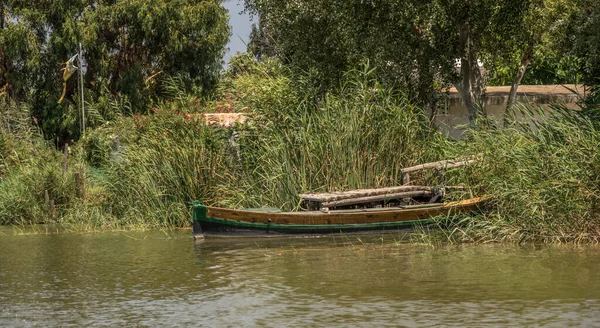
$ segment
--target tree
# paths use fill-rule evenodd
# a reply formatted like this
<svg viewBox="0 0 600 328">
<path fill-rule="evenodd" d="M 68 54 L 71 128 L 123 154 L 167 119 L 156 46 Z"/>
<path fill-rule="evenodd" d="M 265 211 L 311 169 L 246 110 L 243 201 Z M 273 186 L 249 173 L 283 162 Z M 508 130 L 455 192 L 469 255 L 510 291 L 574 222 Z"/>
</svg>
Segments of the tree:
<svg viewBox="0 0 600 328">
<path fill-rule="evenodd" d="M 415 99 L 425 105 L 435 101 L 435 91 L 447 83 L 456 87 L 468 109 L 470 121 L 474 122 L 484 104 L 486 82 L 479 63 L 506 57 L 513 58 L 516 50 L 523 52 L 524 61 L 528 62 L 531 57 L 529 48 L 538 38 L 539 33 L 548 27 L 558 9 L 547 9 L 549 3 L 561 3 L 567 0 L 429 0 L 331 1 L 299 0 L 292 2 L 285 2 L 273 0 L 246 0 L 247 9 L 258 15 L 261 40 L 275 40 L 269 44 L 277 49 L 269 52 L 278 54 L 285 60 L 304 69 L 315 68 L 321 73 L 326 84 L 337 81 L 343 71 L 356 65 L 365 57 L 378 67 L 380 79 L 394 87 L 405 89 Z M 548 18 L 534 26 L 530 24 L 541 12 Z M 455 66 L 458 60 L 460 69 Z"/>
<path fill-rule="evenodd" d="M 508 30 L 502 28 L 491 35 L 500 36 L 509 32 L 512 38 L 491 38 L 489 42 L 489 63 L 496 66 L 503 65 L 515 68 L 507 103 L 507 111 L 515 102 L 518 88 L 530 64 L 537 58 L 542 60 L 549 57 L 556 61 L 561 60 L 556 55 L 558 46 L 566 35 L 566 20 L 574 9 L 574 0 L 530 0 L 529 8 L 520 14 L 516 14 L 514 10 L 522 10 L 518 7 L 507 7 L 505 12 L 498 18 L 511 21 L 507 24 Z M 494 21 L 494 26 L 504 26 Z M 502 51 L 494 51 L 494 49 L 502 49 Z"/>
<path fill-rule="evenodd" d="M 227 10 L 221 6 L 222 0 L 55 0 L 12 0 L 3 4 L 4 15 L 0 23 L 0 83 L 8 84 L 13 94 L 34 102 L 34 113 L 43 125 L 45 131 L 54 134 L 66 135 L 75 133 L 64 126 L 64 114 L 78 100 L 74 97 L 77 81 L 72 78 L 67 85 L 67 101 L 62 105 L 55 104 L 60 96 L 61 79 L 60 64 L 73 55 L 81 41 L 84 51 L 85 88 L 93 100 L 107 93 L 126 96 L 136 111 L 143 110 L 148 102 L 160 92 L 159 81 L 162 76 L 175 76 L 186 82 L 187 86 L 209 90 L 216 84 L 229 34 Z"/>
<path fill-rule="evenodd" d="M 338 84 L 344 72 L 359 65 L 365 57 L 370 60 L 372 67 L 377 67 L 379 78 L 389 85 L 406 90 L 413 99 L 424 101 L 432 96 L 430 91 L 433 87 L 434 74 L 431 63 L 433 56 L 430 46 L 419 34 L 418 25 L 427 25 L 427 7 L 419 1 L 405 1 L 399 4 L 392 1 L 383 1 L 377 4 L 369 1 L 327 1 L 305 0 L 290 2 L 267 0 L 246 0 L 246 9 L 259 16 L 259 26 L 251 43 L 261 51 L 257 55 L 274 54 L 293 66 L 305 71 L 316 71 L 319 79 L 325 87 Z"/>
<path fill-rule="evenodd" d="M 37 36 L 26 21 L 17 19 L 18 11 L 16 14 L 13 7 L 13 1 L 0 2 L 0 94 L 8 95 L 16 99 L 23 99 L 35 76 L 40 64 L 40 44 Z"/>
<path fill-rule="evenodd" d="M 595 0 L 577 0 L 578 6 L 569 18 L 568 39 L 563 45 L 564 53 L 574 55 L 582 59 L 580 69 L 584 77 L 584 82 L 590 86 L 596 85 L 600 85 L 600 8 Z"/>
<path fill-rule="evenodd" d="M 563 45 L 563 54 L 568 55 L 573 55 L 580 59 L 580 65 L 579 69 L 583 77 L 583 82 L 591 90 L 585 99 L 586 105 L 584 109 L 590 110 L 590 114 L 596 118 L 600 117 L 598 109 L 600 108 L 600 9 L 595 0 L 577 0 L 577 10 L 573 11 L 569 18 L 567 38 Z"/>
</svg>

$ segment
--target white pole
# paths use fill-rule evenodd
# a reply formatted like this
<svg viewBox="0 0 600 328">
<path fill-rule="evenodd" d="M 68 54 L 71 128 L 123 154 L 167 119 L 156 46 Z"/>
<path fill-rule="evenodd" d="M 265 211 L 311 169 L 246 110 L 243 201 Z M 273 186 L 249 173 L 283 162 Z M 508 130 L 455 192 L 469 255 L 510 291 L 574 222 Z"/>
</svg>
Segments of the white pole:
<svg viewBox="0 0 600 328">
<path fill-rule="evenodd" d="M 82 52 L 81 41 L 79 44 L 79 54 L 78 58 L 79 62 L 79 78 L 81 97 L 82 119 L 82 137 L 85 136 L 85 113 L 84 92 L 83 70 Z"/>
</svg>

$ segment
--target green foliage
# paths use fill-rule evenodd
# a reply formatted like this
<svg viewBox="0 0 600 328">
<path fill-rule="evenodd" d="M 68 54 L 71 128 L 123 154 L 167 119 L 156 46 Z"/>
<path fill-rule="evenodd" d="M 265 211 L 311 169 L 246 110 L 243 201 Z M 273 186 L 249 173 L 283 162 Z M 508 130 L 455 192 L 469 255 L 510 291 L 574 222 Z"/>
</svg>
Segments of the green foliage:
<svg viewBox="0 0 600 328">
<path fill-rule="evenodd" d="M 384 89 L 374 81 L 368 70 L 349 72 L 348 82 L 330 93 L 320 102 L 304 96 L 301 77 L 290 78 L 288 71 L 276 61 L 260 64 L 246 60 L 244 65 L 235 65 L 221 87 L 237 99 L 236 110 L 244 110 L 252 119 L 251 123 L 226 129 L 207 126 L 201 117 L 185 111 L 196 108 L 171 102 L 160 105 L 149 115 L 121 119 L 119 125 L 112 128 L 112 134 L 132 130 L 136 133 L 120 136 L 123 149 L 121 156 L 107 165 L 105 181 L 110 196 L 106 203 L 120 224 L 148 224 L 152 226 L 187 226 L 190 214 L 187 205 L 197 198 L 208 204 L 230 207 L 245 207 L 266 206 L 293 209 L 298 207 L 298 192 L 395 185 L 400 178 L 399 169 L 431 157 L 426 146 L 435 135 L 430 135 L 424 118 L 401 96 Z M 203 105 L 210 109 L 217 100 Z"/>
<path fill-rule="evenodd" d="M 208 202 L 214 202 L 218 196 L 215 192 L 215 187 L 221 183 L 228 172 L 227 159 L 224 155 L 222 146 L 224 135 L 229 131 L 205 126 L 203 121 L 192 120 L 178 114 L 166 107 L 160 107 L 154 115 L 128 119 L 120 125 L 138 131 L 128 139 L 124 138 L 124 152 L 117 162 L 113 162 L 108 173 L 109 189 L 111 196 L 110 203 L 116 215 L 120 218 L 122 223 L 133 224 L 144 222 L 157 226 L 186 226 L 189 219 L 189 212 L 186 206 L 196 199 L 202 199 Z"/>
<path fill-rule="evenodd" d="M 475 185 L 492 197 L 489 208 L 480 216 L 472 218 L 460 218 L 448 227 L 454 234 L 455 241 L 477 241 L 481 242 L 497 240 L 516 242 L 537 241 L 570 242 L 598 241 L 600 221 L 599 209 L 600 191 L 600 157 L 597 150 L 600 145 L 600 132 L 596 123 L 586 115 L 556 106 L 551 113 L 540 117 L 528 113 L 543 113 L 543 109 L 523 108 L 525 118 L 507 128 L 473 131 L 470 138 L 444 147 L 451 155 L 481 153 L 481 161 L 455 173 L 450 183 Z"/>
<path fill-rule="evenodd" d="M 92 131 L 80 140 L 79 144 L 83 150 L 86 162 L 95 167 L 101 167 L 109 165 L 112 152 L 117 150 L 117 144 L 116 137 L 110 134 L 110 131 L 106 126 Z"/>
<path fill-rule="evenodd" d="M 598 111 L 600 108 L 600 10 L 595 1 L 583 0 L 578 0 L 578 6 L 569 19 L 568 38 L 563 45 L 563 54 L 574 56 L 579 59 L 578 64 L 579 72 L 582 76 L 582 82 L 588 86 L 588 94 L 585 100 L 586 105 L 584 109 L 597 118 L 600 118 Z"/>
<path fill-rule="evenodd" d="M 557 55 L 550 58 L 538 56 L 534 58 L 520 84 L 525 85 L 571 84 L 579 84 L 582 79 L 582 75 L 579 70 L 580 66 L 580 58 L 573 56 Z M 513 84 L 516 64 L 513 63 L 512 65 L 508 64 L 501 66 L 496 65 L 489 79 L 489 85 L 494 86 L 503 86 Z"/>
<path fill-rule="evenodd" d="M 74 169 L 63 173 L 61 167 L 61 156 L 52 146 L 42 138 L 38 129 L 32 126 L 28 107 L 14 102 L 0 99 L 0 224 L 54 222 L 67 212 L 66 210 L 76 197 L 76 187 L 74 181 Z"/>
<path fill-rule="evenodd" d="M 302 94 L 302 80 L 292 83 L 289 77 L 263 78 L 257 86 L 261 90 L 252 90 L 244 100 L 251 105 L 253 124 L 240 131 L 240 158 L 243 163 L 244 173 L 236 175 L 245 187 L 240 193 L 246 196 L 242 206 L 280 206 L 287 209 L 292 209 L 298 206 L 297 194 L 309 191 L 328 191 L 396 185 L 401 179 L 400 169 L 432 157 L 426 146 L 434 140 L 427 132 L 426 118 L 400 94 L 396 94 L 383 87 L 373 79 L 373 72 L 366 67 L 362 70 L 348 72 L 345 84 L 327 93 L 319 102 Z M 243 90 L 249 76 L 238 75 L 237 90 Z"/>
<path fill-rule="evenodd" d="M 460 95 L 474 94 L 474 101 L 479 101 L 485 87 L 485 78 L 478 77 L 479 67 L 476 60 L 482 60 L 489 72 L 504 70 L 500 75 L 511 76 L 503 82 L 512 81 L 519 63 L 529 51 L 546 54 L 557 36 L 564 36 L 558 22 L 569 14 L 571 0 L 439 1 L 414 1 L 410 0 L 374 2 L 370 1 L 322 1 L 304 0 L 291 3 L 269 0 L 246 0 L 246 8 L 260 17 L 260 28 L 254 28 L 249 48 L 262 60 L 266 56 L 275 56 L 304 71 L 316 70 L 316 79 L 327 86 L 336 86 L 347 69 L 358 67 L 364 58 L 368 59 L 375 69 L 379 80 L 387 86 L 401 89 L 413 100 L 422 105 L 428 105 L 435 102 L 435 94 L 441 87 L 453 84 L 460 89 L 465 85 L 473 87 Z M 462 61 L 463 70 L 456 70 L 456 60 Z M 553 66 L 544 66 L 540 71 Z"/>
<path fill-rule="evenodd" d="M 208 91 L 215 85 L 221 66 L 224 48 L 229 36 L 228 15 L 219 0 L 192 1 L 188 0 L 166 1 L 161 0 L 143 1 L 94 1 L 12 1 L 0 6 L 0 46 L 0 93 L 4 91 L 21 100 L 30 100 L 33 104 L 33 112 L 48 137 L 58 136 L 65 139 L 78 137 L 77 78 L 68 80 L 66 101 L 60 105 L 56 103 L 61 94 L 62 80 L 60 64 L 77 52 L 79 41 L 83 46 L 86 98 L 88 102 L 101 104 L 96 108 L 101 112 L 116 94 L 130 105 L 128 111 L 142 112 L 162 91 L 163 77 L 177 76 L 190 88 Z M 115 116 L 111 113 L 106 113 L 110 120 Z"/>
<path fill-rule="evenodd" d="M 491 78 L 499 79 L 492 82 L 497 85 L 511 85 L 515 77 L 515 73 L 525 59 L 529 59 L 532 65 L 531 71 L 526 74 L 522 82 L 524 84 L 549 84 L 560 83 L 566 80 L 571 84 L 577 81 L 573 68 L 575 67 L 574 58 L 564 58 L 560 51 L 560 45 L 567 35 L 567 18 L 576 8 L 575 4 L 576 0 L 532 0 L 513 3 L 505 8 L 490 24 L 491 37 L 484 40 L 486 52 L 482 54 L 486 68 L 491 69 L 496 76 Z M 506 69 L 510 72 L 501 72 Z"/>
<path fill-rule="evenodd" d="M 583 75 L 585 83 L 591 86 L 600 84 L 600 9 L 595 1 L 587 0 L 578 0 L 578 5 L 577 9 L 570 18 L 569 23 L 569 38 L 565 45 L 566 52 L 574 55 L 581 59 L 581 71 Z"/>
<path fill-rule="evenodd" d="M 417 32 L 420 27 L 429 26 L 433 8 L 417 1 L 406 1 L 402 3 L 386 2 L 376 4 L 368 2 L 299 1 L 288 3 L 266 0 L 246 1 L 247 8 L 260 17 L 260 29 L 256 29 L 251 45 L 262 59 L 266 55 L 275 55 L 303 71 L 315 71 L 314 77 L 326 87 L 336 87 L 347 69 L 358 68 L 363 59 L 367 58 L 377 71 L 378 78 L 389 86 L 400 88 L 409 91 L 409 97 L 415 97 L 422 100 L 428 97 L 432 89 L 435 70 L 432 61 L 438 55 L 427 38 Z"/>
<path fill-rule="evenodd" d="M 33 165 L 37 157 L 43 156 L 48 157 L 51 152 L 49 145 L 41 140 L 41 136 L 38 129 L 32 125 L 30 114 L 30 109 L 28 105 L 15 102 L 6 97 L 0 97 L 0 178 L 7 174 L 12 170 Z"/>
<path fill-rule="evenodd" d="M 29 92 L 34 80 L 36 79 L 41 60 L 39 38 L 29 21 L 15 19 L 19 12 L 13 11 L 12 2 L 0 4 L 0 95 L 4 93 L 16 99 L 23 100 Z"/>
</svg>

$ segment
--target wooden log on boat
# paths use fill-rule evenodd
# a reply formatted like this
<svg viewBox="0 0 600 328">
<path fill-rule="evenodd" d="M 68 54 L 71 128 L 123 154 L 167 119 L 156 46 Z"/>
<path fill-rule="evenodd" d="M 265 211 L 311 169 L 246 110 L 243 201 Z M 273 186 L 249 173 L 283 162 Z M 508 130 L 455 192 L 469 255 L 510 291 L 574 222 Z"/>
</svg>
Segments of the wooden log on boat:
<svg viewBox="0 0 600 328">
<path fill-rule="evenodd" d="M 431 191 L 432 188 L 428 186 L 397 186 L 393 187 L 370 189 L 360 189 L 340 192 L 322 193 L 300 194 L 299 197 L 305 200 L 320 202 L 326 203 L 336 201 L 357 198 L 361 198 L 380 195 L 402 193 L 402 192 L 421 191 Z"/>
<path fill-rule="evenodd" d="M 457 167 L 473 163 L 477 161 L 477 159 L 467 159 L 465 160 L 446 160 L 418 165 L 402 169 L 400 170 L 403 174 L 430 168 L 437 169 L 448 169 Z"/>
<path fill-rule="evenodd" d="M 407 197 L 429 196 L 433 195 L 431 191 L 421 190 L 413 191 L 378 195 L 366 197 L 354 198 L 325 202 L 321 203 L 321 207 L 328 207 L 326 208 L 359 204 L 396 199 L 409 198 Z"/>
<path fill-rule="evenodd" d="M 405 186 L 410 184 L 410 173 L 413 172 L 426 169 L 435 169 L 438 173 L 438 180 L 441 186 L 444 184 L 443 176 L 446 169 L 449 169 L 470 164 L 478 161 L 478 157 L 482 155 L 478 154 L 467 158 L 460 159 L 456 159 L 444 160 L 436 162 L 427 163 L 401 169 L 400 173 L 402 174 L 403 180 L 402 182 Z"/>
<path fill-rule="evenodd" d="M 344 206 L 357 205 L 395 199 L 401 199 L 420 196 L 431 196 L 433 192 L 432 188 L 428 186 L 398 186 L 394 187 L 371 189 L 360 189 L 340 192 L 324 193 L 302 194 L 299 195 L 303 200 L 309 209 L 329 210 L 329 208 Z"/>
</svg>

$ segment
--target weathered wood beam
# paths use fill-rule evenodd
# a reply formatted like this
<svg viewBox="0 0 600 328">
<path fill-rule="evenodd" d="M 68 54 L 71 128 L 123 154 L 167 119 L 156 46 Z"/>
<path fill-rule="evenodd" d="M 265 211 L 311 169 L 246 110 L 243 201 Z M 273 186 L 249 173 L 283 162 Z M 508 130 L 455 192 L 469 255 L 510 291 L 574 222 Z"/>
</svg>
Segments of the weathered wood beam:
<svg viewBox="0 0 600 328">
<path fill-rule="evenodd" d="M 332 201 L 322 203 L 321 206 L 327 208 L 341 206 L 360 204 L 378 201 L 393 199 L 399 199 L 411 197 L 422 196 L 431 196 L 433 192 L 421 190 L 423 191 L 415 191 L 403 192 L 391 194 L 387 194 L 365 197 L 348 199 Z"/>
<path fill-rule="evenodd" d="M 467 159 L 462 159 L 444 160 L 436 162 L 422 164 L 402 169 L 401 169 L 400 173 L 404 174 L 425 169 L 431 169 L 429 168 L 438 169 L 448 169 L 465 165 L 477 162 L 477 158 L 469 158 Z"/>
<path fill-rule="evenodd" d="M 300 194 L 299 197 L 307 201 L 324 202 L 328 202 L 347 199 L 366 197 L 379 195 L 401 193 L 399 192 L 422 191 L 431 191 L 431 187 L 427 186 L 397 186 L 393 187 L 372 189 L 360 189 L 341 192 L 306 194 Z"/>
</svg>

